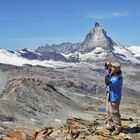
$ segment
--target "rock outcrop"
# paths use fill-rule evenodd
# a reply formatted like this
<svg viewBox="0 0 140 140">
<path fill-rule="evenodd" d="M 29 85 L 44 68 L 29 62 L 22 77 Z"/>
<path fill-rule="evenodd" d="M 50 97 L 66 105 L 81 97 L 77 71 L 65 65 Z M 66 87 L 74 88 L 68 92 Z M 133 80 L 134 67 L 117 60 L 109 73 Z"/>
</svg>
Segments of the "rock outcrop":
<svg viewBox="0 0 140 140">
<path fill-rule="evenodd" d="M 96 117 L 96 120 L 92 121 L 84 120 L 79 118 L 75 118 L 67 119 L 67 120 L 66 124 L 62 127 L 61 128 L 57 127 L 57 128 L 50 127 L 46 127 L 42 129 L 38 130 L 37 130 L 34 132 L 28 131 L 28 133 L 24 130 L 20 129 L 10 132 L 10 134 L 6 136 L 1 136 L 1 140 L 139 140 L 140 136 L 140 120 L 134 120 L 130 118 L 126 119 L 122 119 L 122 125 L 123 129 L 121 133 L 118 135 L 112 135 L 111 131 L 106 130 L 104 126 L 104 123 L 105 119 L 103 114 L 97 114 L 101 116 L 100 117 Z"/>
</svg>

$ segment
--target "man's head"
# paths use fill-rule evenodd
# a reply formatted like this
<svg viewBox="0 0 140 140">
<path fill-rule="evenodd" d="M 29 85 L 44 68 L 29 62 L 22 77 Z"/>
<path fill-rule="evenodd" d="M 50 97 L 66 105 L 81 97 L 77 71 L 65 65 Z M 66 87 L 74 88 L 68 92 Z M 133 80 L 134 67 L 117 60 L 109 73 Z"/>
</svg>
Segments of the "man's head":
<svg viewBox="0 0 140 140">
<path fill-rule="evenodd" d="M 118 73 L 120 71 L 121 67 L 120 63 L 116 62 L 111 62 L 111 72 L 114 74 Z"/>
</svg>

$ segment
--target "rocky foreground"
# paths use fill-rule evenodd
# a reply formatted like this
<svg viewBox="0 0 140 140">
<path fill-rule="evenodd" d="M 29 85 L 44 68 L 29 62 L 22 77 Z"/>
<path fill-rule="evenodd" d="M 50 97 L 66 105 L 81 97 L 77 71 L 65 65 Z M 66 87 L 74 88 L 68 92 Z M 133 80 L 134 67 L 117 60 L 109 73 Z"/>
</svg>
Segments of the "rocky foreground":
<svg viewBox="0 0 140 140">
<path fill-rule="evenodd" d="M 112 135 L 110 131 L 106 130 L 104 126 L 105 122 L 105 114 L 97 114 L 96 119 L 92 121 L 86 120 L 85 120 L 78 118 L 67 119 L 67 122 L 63 126 L 58 128 L 50 127 L 46 127 L 42 129 L 34 131 L 29 129 L 18 128 L 14 131 L 10 132 L 9 133 L 6 137 L 6 135 L 1 135 L 1 140 L 81 140 L 79 139 L 88 140 L 139 140 L 140 138 L 140 118 L 139 120 L 137 119 L 133 120 L 132 118 L 122 118 L 122 122 L 123 130 L 119 135 L 115 136 Z M 0 131 L 4 130 L 6 128 L 0 128 Z"/>
<path fill-rule="evenodd" d="M 123 131 L 117 136 L 113 136 L 104 128 L 105 126 L 106 116 L 104 111 L 105 103 L 104 74 L 103 64 L 94 64 L 81 63 L 77 64 L 74 64 L 70 66 L 61 66 L 54 68 L 48 68 L 40 66 L 35 66 L 25 65 L 21 67 L 0 64 L 0 69 L 2 72 L 0 78 L 0 99 L 0 138 L 3 140 L 64 140 L 80 139 L 91 140 L 119 140 L 123 139 L 132 140 L 140 140 L 140 105 L 139 101 L 140 97 L 140 80 L 140 73 L 138 65 L 134 67 L 130 65 L 124 66 L 123 67 L 124 84 L 123 87 L 123 96 L 120 108 L 122 117 Z"/>
</svg>

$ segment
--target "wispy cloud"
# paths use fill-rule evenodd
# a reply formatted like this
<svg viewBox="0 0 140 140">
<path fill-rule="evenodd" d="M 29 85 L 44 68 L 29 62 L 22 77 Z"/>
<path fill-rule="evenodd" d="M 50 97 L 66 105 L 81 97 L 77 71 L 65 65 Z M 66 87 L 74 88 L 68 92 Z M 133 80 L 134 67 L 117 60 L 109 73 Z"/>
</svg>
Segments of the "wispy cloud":
<svg viewBox="0 0 140 140">
<path fill-rule="evenodd" d="M 124 11 L 120 12 L 116 11 L 112 11 L 114 12 L 106 13 L 92 12 L 88 12 L 86 15 L 87 18 L 96 19 L 108 19 L 112 18 L 125 17 L 131 17 L 140 15 L 140 11 L 136 12 Z"/>
</svg>

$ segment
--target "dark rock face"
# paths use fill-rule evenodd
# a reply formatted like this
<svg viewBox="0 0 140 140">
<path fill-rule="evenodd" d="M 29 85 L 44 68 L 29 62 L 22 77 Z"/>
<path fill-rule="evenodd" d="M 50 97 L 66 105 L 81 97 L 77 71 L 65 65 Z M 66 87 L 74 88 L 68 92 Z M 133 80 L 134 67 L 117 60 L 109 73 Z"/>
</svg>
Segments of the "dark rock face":
<svg viewBox="0 0 140 140">
<path fill-rule="evenodd" d="M 82 44 L 81 51 L 89 52 L 93 50 L 97 47 L 99 47 L 103 48 L 103 49 L 108 51 L 109 50 L 113 50 L 113 45 L 115 44 L 111 38 L 107 36 L 107 35 L 105 31 L 101 25 L 97 22 L 95 23 L 95 27 L 87 34 L 85 39 Z"/>
<path fill-rule="evenodd" d="M 99 27 L 100 25 L 100 23 L 99 22 L 95 22 L 95 27 Z"/>
<path fill-rule="evenodd" d="M 67 61 L 65 57 L 62 55 L 58 53 L 54 52 L 42 52 L 41 54 L 43 55 L 39 57 L 39 60 L 51 60 L 58 61 L 62 61 L 66 62 Z"/>
<path fill-rule="evenodd" d="M 65 53 L 72 53 L 76 51 L 78 51 L 81 46 L 81 43 L 75 43 L 75 44 L 67 42 L 68 43 L 56 44 L 50 45 L 46 44 L 45 46 L 42 46 L 36 49 L 37 52 L 45 52 L 43 51 L 47 52 L 54 51 L 52 52 Z"/>
<path fill-rule="evenodd" d="M 38 54 L 37 54 L 33 52 L 31 52 L 26 49 L 22 49 L 23 52 L 24 50 L 24 53 L 20 53 L 22 57 L 26 58 L 30 60 L 39 59 L 39 58 Z"/>
</svg>

